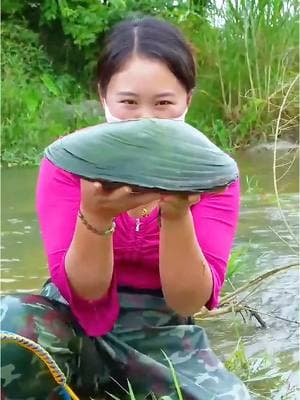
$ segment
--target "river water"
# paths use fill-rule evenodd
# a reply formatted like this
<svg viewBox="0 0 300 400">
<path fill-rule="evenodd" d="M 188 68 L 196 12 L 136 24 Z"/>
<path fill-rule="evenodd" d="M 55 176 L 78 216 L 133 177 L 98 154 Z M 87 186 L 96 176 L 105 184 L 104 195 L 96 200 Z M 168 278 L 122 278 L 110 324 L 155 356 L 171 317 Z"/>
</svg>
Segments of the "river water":
<svg viewBox="0 0 300 400">
<path fill-rule="evenodd" d="M 299 325 L 295 322 L 299 320 L 299 268 L 292 268 L 262 283 L 259 289 L 245 300 L 248 305 L 261 311 L 261 316 L 266 324 L 266 328 L 262 328 L 255 319 L 244 315 L 245 320 L 239 315 L 228 314 L 212 321 L 200 322 L 206 329 L 213 348 L 220 358 L 224 360 L 231 356 L 239 343 L 241 361 L 244 349 L 247 358 L 244 362 L 249 368 L 248 376 L 243 375 L 253 393 L 253 398 L 262 399 L 300 399 L 300 395 L 297 389 L 300 381 L 299 370 Z M 298 159 L 290 165 L 295 153 L 279 154 L 277 171 L 280 209 L 274 192 L 272 166 L 272 153 L 253 151 L 235 155 L 240 167 L 242 179 L 242 207 L 239 228 L 234 248 L 239 255 L 240 267 L 232 279 L 233 286 L 238 287 L 257 275 L 274 268 L 298 262 L 299 214 L 299 192 Z M 1 285 L 2 293 L 15 292 L 37 293 L 48 275 L 46 263 L 38 228 L 34 205 L 34 197 L 37 168 L 12 168 L 2 170 L 2 215 L 1 244 L 2 254 Z M 245 292 L 239 298 L 245 297 Z"/>
</svg>

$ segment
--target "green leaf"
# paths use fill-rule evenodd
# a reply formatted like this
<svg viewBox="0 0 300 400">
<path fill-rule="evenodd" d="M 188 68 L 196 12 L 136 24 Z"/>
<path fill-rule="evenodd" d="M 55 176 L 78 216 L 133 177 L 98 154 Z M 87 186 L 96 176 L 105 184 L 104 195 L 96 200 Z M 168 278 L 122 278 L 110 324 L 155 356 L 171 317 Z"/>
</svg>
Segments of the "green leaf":
<svg viewBox="0 0 300 400">
<path fill-rule="evenodd" d="M 39 94 L 32 89 L 27 89 L 29 90 L 24 91 L 23 95 L 24 97 L 23 98 L 27 108 L 27 110 L 29 113 L 30 114 L 34 114 L 37 110 L 41 102 L 41 99 Z"/>
<path fill-rule="evenodd" d="M 179 382 L 177 377 L 176 372 L 173 365 L 171 361 L 168 357 L 166 353 L 162 350 L 161 350 L 167 361 L 169 365 L 169 369 L 170 368 L 173 380 L 176 390 L 178 397 L 179 400 L 183 400 L 182 392 L 181 391 Z"/>
<path fill-rule="evenodd" d="M 41 77 L 41 79 L 44 84 L 50 93 L 57 97 L 61 95 L 59 88 L 54 81 L 54 80 L 50 74 L 43 74 Z"/>
<path fill-rule="evenodd" d="M 131 400 L 136 400 L 135 395 L 134 395 L 132 387 L 129 380 L 127 379 L 128 386 L 130 397 Z"/>
</svg>

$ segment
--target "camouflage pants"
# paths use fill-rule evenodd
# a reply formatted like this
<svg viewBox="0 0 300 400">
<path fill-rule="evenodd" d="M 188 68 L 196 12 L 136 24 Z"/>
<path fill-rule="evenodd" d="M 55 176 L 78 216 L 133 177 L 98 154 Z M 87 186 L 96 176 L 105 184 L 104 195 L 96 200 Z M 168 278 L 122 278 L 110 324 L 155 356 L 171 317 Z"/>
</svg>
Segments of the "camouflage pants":
<svg viewBox="0 0 300 400">
<path fill-rule="evenodd" d="M 130 293 L 121 291 L 119 295 L 120 303 L 120 315 L 112 331 L 101 337 L 88 337 L 76 322 L 67 304 L 53 284 L 49 283 L 43 288 L 42 295 L 8 295 L 2 298 L 1 307 L 2 330 L 13 332 L 34 340 L 49 352 L 66 375 L 68 384 L 81 399 L 97 396 L 112 398 L 109 393 L 121 399 L 128 399 L 128 378 L 137 400 L 147 398 L 152 399 L 152 392 L 158 397 L 169 395 L 168 399 L 178 399 L 171 371 L 162 350 L 166 353 L 173 364 L 184 400 L 246 400 L 250 398 L 245 386 L 232 374 L 227 371 L 211 350 L 205 333 L 201 327 L 191 324 L 168 308 L 163 298 L 153 294 Z M 2 361 L 1 365 L 2 391 L 1 399 L 10 400 L 52 400 L 63 399 L 57 390 L 57 386 L 45 365 L 32 353 L 14 344 L 3 343 L 1 347 Z"/>
</svg>

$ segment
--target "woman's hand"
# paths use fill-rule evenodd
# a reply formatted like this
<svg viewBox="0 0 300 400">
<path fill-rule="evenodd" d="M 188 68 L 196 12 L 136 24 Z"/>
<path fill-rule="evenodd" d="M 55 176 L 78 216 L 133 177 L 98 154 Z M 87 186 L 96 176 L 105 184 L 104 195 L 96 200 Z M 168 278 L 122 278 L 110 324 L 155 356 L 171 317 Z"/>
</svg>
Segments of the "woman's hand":
<svg viewBox="0 0 300 400">
<path fill-rule="evenodd" d="M 187 212 L 191 206 L 199 202 L 202 195 L 198 194 L 187 195 L 185 194 L 178 194 L 176 195 L 165 195 L 161 196 L 159 204 L 160 206 L 162 218 L 163 217 L 170 220 L 179 218 Z M 220 189 L 215 189 L 210 193 L 215 194 L 223 193 L 227 188 L 218 188 Z"/>
<path fill-rule="evenodd" d="M 179 194 L 177 195 L 165 195 L 161 197 L 159 203 L 161 211 L 162 218 L 170 220 L 178 219 L 179 218 L 187 213 L 191 205 L 195 204 L 200 201 L 200 195 L 196 194 L 190 195 Z"/>
<path fill-rule="evenodd" d="M 105 190 L 100 182 L 92 182 L 82 179 L 81 180 L 81 209 L 84 215 L 88 215 L 101 217 L 105 219 L 110 220 L 122 213 L 135 208 L 149 203 L 158 199 L 162 196 L 158 193 L 132 193 L 131 187 L 123 186 L 114 190 Z"/>
</svg>

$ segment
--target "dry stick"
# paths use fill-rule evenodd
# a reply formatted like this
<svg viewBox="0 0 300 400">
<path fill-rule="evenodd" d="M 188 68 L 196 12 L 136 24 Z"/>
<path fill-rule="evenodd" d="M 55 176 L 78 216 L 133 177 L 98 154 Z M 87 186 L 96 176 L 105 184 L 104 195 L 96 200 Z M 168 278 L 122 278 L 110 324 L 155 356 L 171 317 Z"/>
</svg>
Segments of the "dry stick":
<svg viewBox="0 0 300 400">
<path fill-rule="evenodd" d="M 298 254 L 298 251 L 292 247 L 290 243 L 287 241 L 270 226 L 267 227 L 284 243 L 288 246 L 293 253 Z"/>
<path fill-rule="evenodd" d="M 226 98 L 224 84 L 221 68 L 219 61 L 217 64 L 219 74 L 219 78 L 221 87 L 221 92 L 224 106 L 226 114 L 227 116 L 228 111 L 228 107 Z"/>
<path fill-rule="evenodd" d="M 258 65 L 257 45 L 256 37 L 256 33 L 254 29 L 254 22 L 252 16 L 253 16 L 251 12 L 249 14 L 250 26 L 252 38 L 253 46 L 253 50 L 255 62 L 255 68 L 258 92 L 259 98 L 262 99 L 262 95 L 261 82 L 260 73 Z"/>
<path fill-rule="evenodd" d="M 289 163 L 289 165 L 287 169 L 277 180 L 278 183 L 283 177 L 287 175 L 287 174 L 294 164 L 295 161 L 298 154 L 298 151 L 296 151 L 294 156 L 292 160 Z M 278 165 L 277 167 L 279 167 Z"/>
<path fill-rule="evenodd" d="M 287 154 L 294 152 L 296 150 L 293 148 L 289 148 L 286 153 L 285 153 L 282 155 L 277 157 L 277 160 L 285 159 Z M 297 147 L 296 151 L 298 152 L 299 150 Z"/>
<path fill-rule="evenodd" d="M 250 307 L 246 305 L 244 305 L 244 308 L 251 311 L 254 311 L 255 313 L 267 316 L 282 320 L 288 322 L 296 324 L 300 326 L 300 322 L 296 320 L 292 320 L 287 318 L 278 316 L 270 313 L 261 312 L 261 311 L 256 309 L 252 307 Z"/>
<path fill-rule="evenodd" d="M 300 322 L 295 320 L 292 320 L 282 317 L 268 313 L 262 312 L 261 311 L 249 306 L 240 304 L 231 304 L 226 307 L 224 307 L 214 310 L 210 310 L 212 311 L 205 309 L 202 313 L 198 313 L 194 316 L 195 320 L 200 320 L 213 318 L 221 316 L 232 312 L 236 312 L 236 313 L 241 311 L 246 310 L 254 312 L 257 314 L 259 314 L 282 320 L 288 322 L 296 324 L 300 326 Z M 262 325 L 265 324 L 262 320 Z"/>
<path fill-rule="evenodd" d="M 268 271 L 265 273 L 256 277 L 233 292 L 226 295 L 221 298 L 220 306 L 225 305 L 223 304 L 227 302 L 233 298 L 239 293 L 249 288 L 255 284 L 267 278 L 272 275 L 288 269 L 294 267 L 299 266 L 299 263 L 294 263 L 286 266 L 281 267 Z"/>
<path fill-rule="evenodd" d="M 299 263 L 295 263 L 269 271 L 255 278 L 246 284 L 221 299 L 220 307 L 219 309 L 210 311 L 204 308 L 198 313 L 194 315 L 195 319 L 211 318 L 226 314 L 234 311 L 239 313 L 243 310 L 249 310 L 262 326 L 266 326 L 264 322 L 260 317 L 259 314 L 269 316 L 288 322 L 300 325 L 299 321 L 289 320 L 289 319 L 262 312 L 246 305 L 242 305 L 241 301 L 236 304 L 230 304 L 224 308 L 224 304 L 236 299 L 237 294 L 247 289 L 256 284 L 260 284 L 264 279 L 277 273 L 299 265 Z M 290 85 L 280 107 L 276 125 L 274 146 L 273 163 L 273 169 L 274 189 L 278 207 L 282 218 L 290 234 L 297 240 L 288 223 L 283 213 L 280 202 L 278 191 L 276 175 L 276 169 L 277 143 L 279 131 L 279 126 L 282 112 L 286 103 L 289 93 L 296 82 L 299 76 L 297 76 Z"/>
<path fill-rule="evenodd" d="M 200 312 L 195 314 L 194 317 L 197 320 L 205 319 L 209 318 L 213 318 L 232 312 L 240 312 L 244 310 L 250 311 L 251 315 L 255 317 L 262 327 L 266 327 L 265 322 L 261 318 L 259 314 L 268 316 L 286 321 L 300 325 L 298 321 L 291 320 L 271 314 L 262 312 L 252 307 L 245 305 L 241 304 L 248 296 L 241 300 L 242 301 L 237 301 L 235 298 L 237 294 L 255 285 L 256 284 L 257 286 L 253 289 L 256 290 L 258 285 L 261 284 L 263 280 L 275 274 L 283 271 L 293 267 L 299 266 L 299 263 L 295 263 L 269 271 L 255 278 L 251 281 L 236 290 L 228 295 L 223 297 L 222 299 L 220 308 L 213 310 L 208 310 L 204 306 Z M 237 303 L 231 303 L 225 307 L 224 303 L 232 300 Z"/>
<path fill-rule="evenodd" d="M 233 301 L 237 294 L 247 289 L 256 284 L 260 284 L 264 279 L 277 273 L 298 265 L 300 264 L 296 263 L 296 264 L 292 264 L 269 271 L 255 278 L 248 283 L 239 288 L 233 292 L 223 297 L 220 304 L 221 308 L 217 310 L 209 311 L 203 311 L 206 309 L 202 309 L 202 312 L 196 314 L 195 317 L 199 316 L 206 317 L 212 317 L 225 314 L 230 312 L 234 309 L 235 313 L 236 312 L 244 310 L 249 310 L 261 324 L 264 327 L 264 323 L 259 316 L 259 314 L 272 316 L 272 315 L 258 311 L 251 307 L 244 305 L 240 304 L 241 302 L 235 305 L 231 303 L 228 307 L 222 308 L 226 302 Z M 273 163 L 273 167 L 274 189 L 278 207 L 282 218 L 290 234 L 297 240 L 288 223 L 283 213 L 279 197 L 278 190 L 276 175 L 276 169 L 277 143 L 279 131 L 279 126 L 282 112 L 286 103 L 288 96 L 292 88 L 296 82 L 299 76 L 297 76 L 290 85 L 285 95 L 282 103 L 280 107 L 276 125 L 274 146 Z M 300 324 L 296 321 L 289 320 L 283 317 L 273 316 L 279 319 L 290 322 Z"/>
<path fill-rule="evenodd" d="M 256 318 L 256 319 L 263 328 L 266 328 L 266 324 L 262 319 L 256 312 L 252 311 L 250 311 L 250 316 L 252 316 Z M 259 282 L 250 293 L 249 293 L 238 303 L 241 303 L 248 297 L 255 292 L 260 284 Z M 244 322 L 245 324 L 246 322 L 246 321 L 242 311 L 239 311 L 240 314 Z M 233 290 L 237 290 L 236 289 L 229 278 L 229 283 Z M 234 309 L 231 311 L 234 312 Z"/>
<path fill-rule="evenodd" d="M 242 305 L 238 305 L 230 304 L 228 306 L 212 310 L 209 310 L 205 308 L 202 309 L 202 311 L 194 315 L 194 319 L 199 320 L 205 319 L 208 318 L 213 318 L 226 314 L 234 312 L 238 312 L 245 309 L 246 308 Z"/>
<path fill-rule="evenodd" d="M 262 280 L 261 282 L 257 283 L 257 284 L 249 293 L 240 300 L 239 300 L 237 304 L 243 304 L 248 297 L 249 297 L 255 293 L 259 287 L 263 282 Z M 259 323 L 263 328 L 266 328 L 267 325 L 266 324 L 262 319 L 258 313 L 254 311 L 250 311 L 250 316 L 253 316 Z M 243 313 L 242 315 L 242 311 L 239 311 L 244 321 L 245 323 L 245 319 Z M 233 289 L 235 289 L 235 287 L 230 283 Z M 243 305 L 246 306 L 246 304 Z"/>
<path fill-rule="evenodd" d="M 298 115 L 295 115 L 297 116 L 290 118 L 284 119 L 282 120 L 286 122 L 284 123 L 282 123 L 281 126 L 281 131 L 284 130 L 289 130 L 291 128 L 298 128 Z M 293 125 L 292 122 L 295 122 Z"/>
<path fill-rule="evenodd" d="M 269 102 L 271 98 L 273 98 L 280 92 L 287 87 L 289 87 L 289 83 L 286 83 L 283 85 L 278 89 L 276 89 L 273 93 L 272 92 L 268 98 Z"/>
<path fill-rule="evenodd" d="M 276 168 L 279 169 L 283 167 L 289 166 L 288 168 L 290 168 L 291 163 L 292 164 L 293 164 L 298 154 L 297 153 L 296 151 L 295 154 L 292 160 L 286 162 L 281 164 L 277 164 Z M 278 178 L 277 181 L 280 179 L 282 178 Z"/>
<path fill-rule="evenodd" d="M 246 13 L 245 12 L 243 16 L 244 22 L 244 31 L 245 45 L 246 55 L 246 59 L 248 70 L 249 77 L 251 89 L 251 96 L 252 98 L 255 97 L 255 90 L 252 73 L 249 55 L 248 36 L 248 26 L 249 22 L 248 22 Z"/>
<path fill-rule="evenodd" d="M 273 181 L 275 194 L 278 208 L 282 219 L 288 231 L 295 240 L 297 243 L 298 241 L 294 233 L 291 229 L 289 224 L 287 221 L 282 209 L 279 196 L 277 182 L 276 164 L 277 150 L 277 142 L 279 133 L 281 116 L 283 110 L 289 94 L 291 90 L 299 78 L 299 75 L 297 75 L 290 85 L 284 97 L 281 105 L 276 123 L 275 135 L 274 140 L 273 165 Z"/>
<path fill-rule="evenodd" d="M 249 291 L 242 299 L 238 301 L 238 305 L 239 304 L 243 302 L 249 297 L 255 293 L 259 287 L 264 281 L 262 279 L 261 281 L 256 283 L 256 287 L 254 283 L 253 285 L 252 290 Z M 236 288 L 231 285 L 232 286 L 235 291 L 236 289 Z M 237 299 L 235 299 L 233 300 L 237 301 Z"/>
<path fill-rule="evenodd" d="M 251 290 L 240 300 L 238 300 L 238 304 L 241 304 L 245 302 L 245 300 L 256 292 L 262 283 L 264 283 L 264 281 L 259 281 L 261 282 L 258 282 L 256 286 L 254 286 L 252 290 Z"/>
<path fill-rule="evenodd" d="M 245 305 L 245 300 L 252 295 L 257 291 L 259 287 L 264 281 L 261 281 L 257 283 L 257 284 L 249 293 L 240 300 L 238 300 L 237 304 L 239 305 L 243 305 L 246 310 L 250 312 L 250 316 L 253 316 L 258 322 L 261 326 L 262 328 L 266 328 L 267 326 L 267 325 L 264 321 L 259 314 L 261 314 L 260 310 L 259 313 L 255 310 L 252 307 L 250 311 L 250 307 L 246 304 Z M 242 315 L 241 311 L 240 312 Z"/>
<path fill-rule="evenodd" d="M 299 265 L 298 262 L 294 264 L 290 264 L 286 266 L 271 270 L 255 278 L 246 284 L 237 289 L 233 292 L 225 296 L 221 299 L 220 308 L 216 310 L 209 311 L 204 307 L 200 312 L 195 314 L 194 317 L 200 316 L 203 317 L 207 316 L 208 317 L 212 317 L 224 314 L 231 312 L 235 308 L 237 312 L 246 308 L 240 304 L 230 304 L 226 307 L 224 307 L 224 304 L 230 302 L 228 301 L 236 300 L 235 298 L 237 294 L 253 286 L 261 283 L 265 279 L 275 274 Z"/>
<path fill-rule="evenodd" d="M 249 311 L 250 312 L 250 316 L 254 317 L 258 322 L 261 326 L 262 328 L 266 328 L 267 326 L 266 322 L 261 318 L 260 314 L 261 313 L 257 311 L 251 308 L 251 310 L 249 307 L 245 306 L 245 309 Z"/>
</svg>

